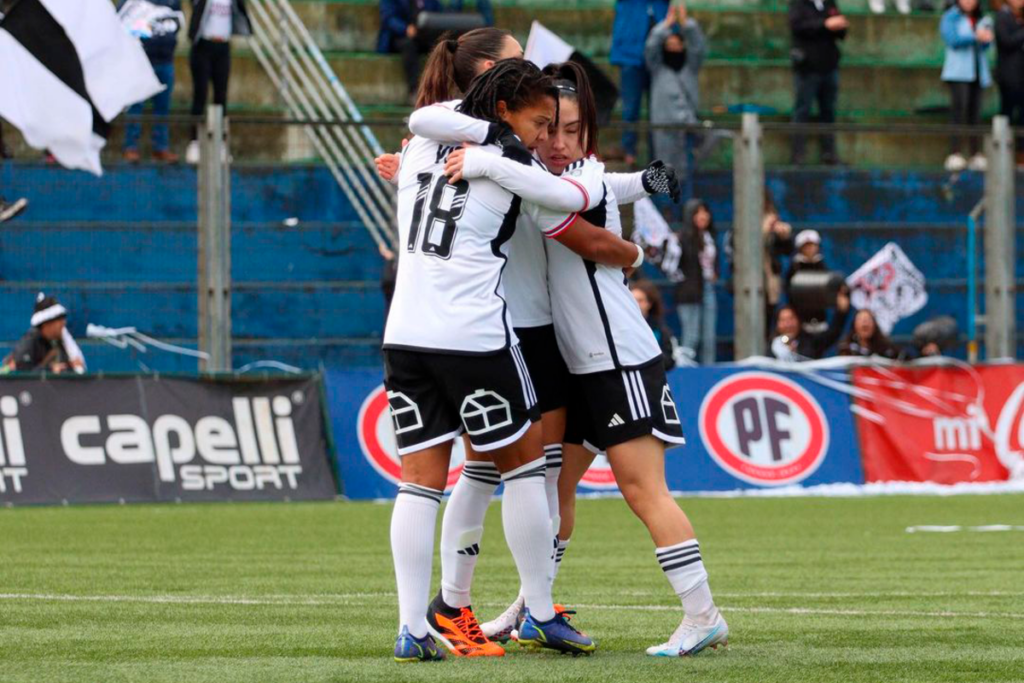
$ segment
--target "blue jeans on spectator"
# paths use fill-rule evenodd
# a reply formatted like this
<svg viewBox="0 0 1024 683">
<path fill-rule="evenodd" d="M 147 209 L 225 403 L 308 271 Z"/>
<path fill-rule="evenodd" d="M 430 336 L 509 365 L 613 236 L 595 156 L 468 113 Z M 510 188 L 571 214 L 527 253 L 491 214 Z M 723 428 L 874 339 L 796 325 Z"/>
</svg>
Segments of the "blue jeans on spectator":
<svg viewBox="0 0 1024 683">
<path fill-rule="evenodd" d="M 155 73 L 160 83 L 166 86 L 164 90 L 151 98 L 153 114 L 157 116 L 167 116 L 170 109 L 171 96 L 174 85 L 174 62 L 152 63 Z M 169 135 L 166 123 L 154 123 L 152 130 L 152 147 L 154 152 L 168 151 L 169 146 Z M 125 149 L 137 150 L 141 131 L 141 125 L 138 121 L 129 123 L 126 127 L 125 138 Z M 145 102 L 140 102 L 129 108 L 128 113 L 133 116 L 142 115 Z"/>
<path fill-rule="evenodd" d="M 620 94 L 622 101 L 622 117 L 624 123 L 635 123 L 639 121 L 643 95 L 650 88 L 650 79 L 649 74 L 645 66 L 620 66 Z M 634 129 L 625 129 L 622 136 L 622 146 L 626 155 L 637 157 L 638 135 Z"/>
<path fill-rule="evenodd" d="M 680 345 L 688 357 L 696 362 L 698 358 L 698 346 L 700 350 L 699 359 L 700 365 L 710 365 L 716 362 L 717 299 L 714 284 L 705 281 L 701 303 L 678 304 L 677 311 L 681 327 Z"/>
<path fill-rule="evenodd" d="M 816 100 L 818 107 L 818 121 L 822 123 L 834 123 L 836 119 L 836 108 L 839 86 L 839 70 L 835 69 L 825 73 L 794 70 L 795 103 L 793 113 L 793 123 L 804 123 L 811 120 L 811 110 Z M 821 160 L 828 163 L 836 161 L 835 137 L 831 134 L 824 134 L 820 136 Z M 794 134 L 792 144 L 792 159 L 794 163 L 802 163 L 805 155 L 806 137 L 800 134 Z"/>
</svg>

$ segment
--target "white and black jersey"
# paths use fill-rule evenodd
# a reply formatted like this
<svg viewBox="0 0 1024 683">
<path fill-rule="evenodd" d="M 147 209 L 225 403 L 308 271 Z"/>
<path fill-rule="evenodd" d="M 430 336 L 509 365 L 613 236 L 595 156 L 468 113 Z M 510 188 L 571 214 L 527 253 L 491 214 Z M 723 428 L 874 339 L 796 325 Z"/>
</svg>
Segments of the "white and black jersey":
<svg viewBox="0 0 1024 683">
<path fill-rule="evenodd" d="M 398 209 L 400 261 L 395 292 L 384 337 L 384 348 L 460 354 L 488 354 L 512 347 L 516 342 L 503 284 L 503 273 L 507 265 L 511 239 L 522 210 L 534 215 L 533 225 L 545 235 L 556 235 L 567 226 L 564 216 L 540 216 L 540 209 L 484 176 L 452 184 L 444 174 L 444 163 L 454 147 L 416 136 L 404 150 L 398 183 Z M 491 146 L 472 149 L 476 165 L 502 161 L 499 148 Z"/>
<path fill-rule="evenodd" d="M 572 374 L 584 374 L 617 369 L 637 368 L 661 356 L 662 352 L 650 327 L 642 316 L 621 269 L 587 261 L 559 243 L 549 240 L 546 244 L 548 260 L 548 277 L 554 323 L 559 345 Z M 604 178 L 604 166 L 594 158 L 579 160 L 565 169 L 563 175 L 575 178 L 590 194 L 601 199 L 592 201 L 592 207 L 579 215 L 587 221 L 621 236 L 622 226 L 615 194 Z"/>
</svg>

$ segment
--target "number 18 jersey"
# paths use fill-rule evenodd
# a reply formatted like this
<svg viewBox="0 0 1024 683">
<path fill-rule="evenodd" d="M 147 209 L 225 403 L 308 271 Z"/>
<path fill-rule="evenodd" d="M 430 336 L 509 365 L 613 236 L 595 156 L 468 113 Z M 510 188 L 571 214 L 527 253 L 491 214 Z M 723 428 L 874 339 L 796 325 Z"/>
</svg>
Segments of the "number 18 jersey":
<svg viewBox="0 0 1024 683">
<path fill-rule="evenodd" d="M 415 136 L 403 152 L 398 181 L 399 264 L 395 291 L 384 336 L 384 348 L 469 355 L 493 354 L 516 344 L 501 278 L 509 257 L 509 243 L 522 209 L 536 216 L 540 211 L 488 179 L 480 178 L 450 184 L 444 173 L 444 163 L 453 147 Z M 497 147 L 482 148 L 499 155 Z M 538 230 L 546 227 L 538 220 Z"/>
</svg>

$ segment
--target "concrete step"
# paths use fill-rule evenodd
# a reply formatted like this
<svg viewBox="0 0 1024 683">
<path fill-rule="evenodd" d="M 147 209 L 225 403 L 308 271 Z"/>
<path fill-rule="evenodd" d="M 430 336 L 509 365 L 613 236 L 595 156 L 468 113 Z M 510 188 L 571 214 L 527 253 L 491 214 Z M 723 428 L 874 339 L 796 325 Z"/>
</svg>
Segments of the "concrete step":
<svg viewBox="0 0 1024 683">
<path fill-rule="evenodd" d="M 936 15 L 889 15 L 853 14 L 850 35 L 843 47 L 846 59 L 853 62 L 879 62 L 891 64 L 941 65 L 942 45 L 938 35 L 938 20 Z M 741 9 L 737 6 L 705 4 L 691 7 L 691 13 L 701 24 L 710 42 L 712 58 L 750 59 L 755 58 L 788 59 L 790 40 L 786 13 L 776 11 Z M 501 3 L 494 8 L 496 25 L 511 30 L 524 45 L 533 20 L 539 21 L 581 51 L 591 56 L 604 57 L 609 55 L 614 8 L 611 3 L 598 3 L 583 7 L 571 3 L 549 4 Z M 309 28 L 322 49 L 348 51 L 375 51 L 380 23 L 378 3 L 302 1 L 293 3 L 297 12 Z"/>
</svg>

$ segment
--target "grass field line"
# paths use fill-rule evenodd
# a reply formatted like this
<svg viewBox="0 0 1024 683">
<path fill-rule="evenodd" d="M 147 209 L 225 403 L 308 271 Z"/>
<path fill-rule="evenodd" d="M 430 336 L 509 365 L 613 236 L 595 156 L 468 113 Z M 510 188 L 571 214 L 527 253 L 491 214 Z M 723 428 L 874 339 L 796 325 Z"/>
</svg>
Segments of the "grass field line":
<svg viewBox="0 0 1024 683">
<path fill-rule="evenodd" d="M 389 594 L 375 593 L 357 593 L 325 595 L 264 597 L 163 595 L 142 596 L 120 595 L 27 594 L 19 593 L 1 593 L 0 600 L 13 601 L 90 602 L 107 602 L 165 604 L 200 604 L 274 606 L 328 606 L 351 605 L 369 598 L 379 598 Z M 797 607 L 750 607 L 719 605 L 725 613 L 776 614 L 838 616 L 876 616 L 942 618 L 987 618 L 1024 619 L 1024 613 L 991 612 L 983 611 L 967 612 L 943 610 L 936 611 L 920 610 L 873 610 Z M 678 612 L 681 608 L 676 605 L 631 605 L 621 604 L 586 603 L 573 604 L 573 608 L 593 610 L 642 611 L 649 612 Z M 506 603 L 484 602 L 481 607 L 506 607 Z"/>
</svg>

